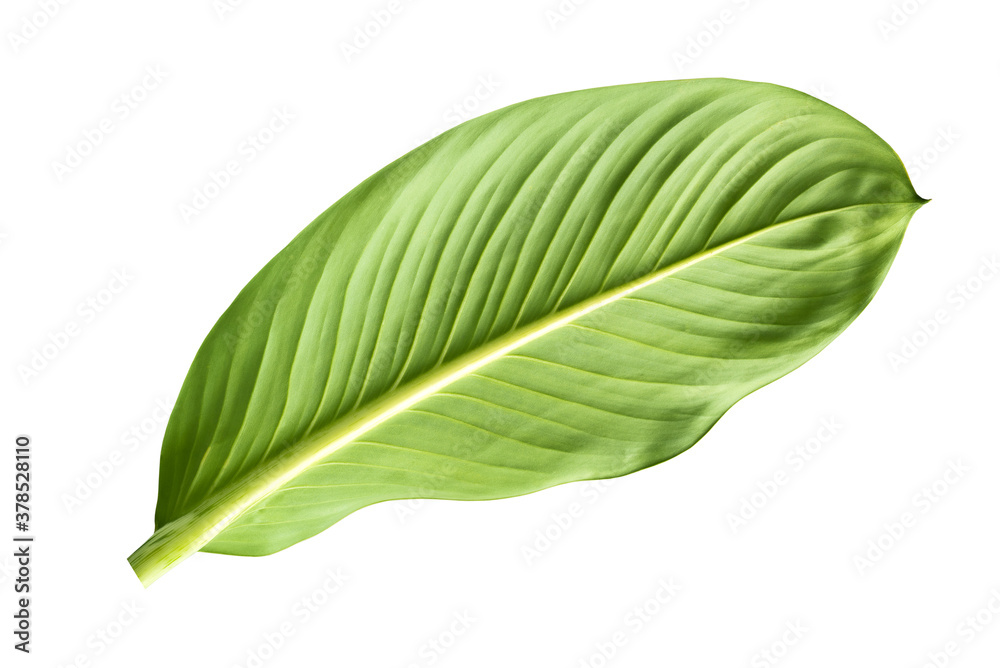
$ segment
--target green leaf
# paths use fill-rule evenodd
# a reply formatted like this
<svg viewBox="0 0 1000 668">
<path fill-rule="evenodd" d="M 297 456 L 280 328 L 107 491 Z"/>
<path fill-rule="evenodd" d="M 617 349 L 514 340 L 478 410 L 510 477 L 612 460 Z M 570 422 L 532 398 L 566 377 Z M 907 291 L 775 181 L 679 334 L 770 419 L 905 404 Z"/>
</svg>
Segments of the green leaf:
<svg viewBox="0 0 1000 668">
<path fill-rule="evenodd" d="M 921 204 L 897 155 L 873 132 L 843 112 L 802 93 L 773 85 L 717 79 L 634 84 L 532 99 L 467 122 L 427 143 L 369 178 L 317 218 L 251 280 L 212 329 L 193 361 L 168 424 L 162 448 L 155 534 L 129 560 L 146 586 L 195 550 L 250 556 L 272 553 L 319 533 L 350 513 L 379 501 L 410 498 L 493 499 L 524 494 L 562 483 L 623 475 L 665 461 L 693 445 L 737 400 L 799 366 L 834 339 L 869 303 L 887 271 L 913 213 Z"/>
</svg>

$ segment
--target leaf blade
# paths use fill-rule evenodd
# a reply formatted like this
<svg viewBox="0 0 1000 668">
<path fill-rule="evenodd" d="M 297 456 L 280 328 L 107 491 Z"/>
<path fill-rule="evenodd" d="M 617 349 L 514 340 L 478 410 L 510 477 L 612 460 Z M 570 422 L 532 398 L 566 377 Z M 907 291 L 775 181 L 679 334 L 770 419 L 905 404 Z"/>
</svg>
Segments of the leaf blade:
<svg viewBox="0 0 1000 668">
<path fill-rule="evenodd" d="M 846 326 L 873 297 L 914 210 L 921 204 L 895 154 L 868 129 L 837 110 L 800 93 L 763 84 L 709 80 L 635 85 L 536 99 L 464 124 L 376 174 L 320 217 L 254 278 L 210 334 L 194 363 L 164 439 L 157 531 L 191 517 L 198 549 L 239 554 L 271 553 L 320 531 L 355 509 L 389 498 L 495 498 L 520 494 L 572 480 L 617 476 L 665 460 L 693 444 L 739 398 L 806 361 Z M 755 340 L 734 352 L 778 353 L 766 361 L 727 359 L 736 333 Z M 219 347 L 262 304 L 274 306 L 227 348 Z M 746 321 L 768 312 L 785 321 L 773 326 Z M 553 396 L 567 386 L 595 405 Z M 230 370 L 225 389 L 207 360 Z M 617 418 L 629 410 L 616 395 L 642 408 L 627 420 Z M 726 330 L 719 322 L 727 311 L 741 324 Z M 728 378 L 726 392 L 709 382 L 715 376 Z M 830 281 L 847 287 L 829 293 Z"/>
</svg>

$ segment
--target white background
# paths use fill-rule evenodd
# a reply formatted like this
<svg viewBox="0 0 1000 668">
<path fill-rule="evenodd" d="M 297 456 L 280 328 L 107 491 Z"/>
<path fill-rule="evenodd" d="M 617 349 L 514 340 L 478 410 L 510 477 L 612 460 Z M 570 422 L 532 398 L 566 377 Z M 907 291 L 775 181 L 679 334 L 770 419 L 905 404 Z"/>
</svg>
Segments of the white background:
<svg viewBox="0 0 1000 668">
<path fill-rule="evenodd" d="M 385 28 L 348 60 L 343 48 L 388 1 L 247 0 L 222 12 L 212 0 L 153 3 L 100 0 L 59 4 L 48 19 L 37 0 L 5 0 L 0 18 L 0 114 L 0 278 L 3 318 L 3 448 L 24 432 L 34 440 L 33 654 L 13 651 L 11 549 L 1 548 L 3 666 L 478 666 L 921 666 L 954 642 L 947 666 L 993 666 L 1000 655 L 1000 565 L 996 349 L 1000 284 L 989 264 L 1000 248 L 996 222 L 997 4 L 992 2 L 733 0 L 699 3 L 593 0 L 579 4 L 535 1 L 404 0 Z M 199 342 L 245 282 L 312 218 L 370 174 L 460 118 L 493 109 L 544 94 L 618 83 L 708 76 L 770 81 L 806 90 L 846 110 L 885 138 L 908 163 L 919 193 L 934 200 L 915 216 L 897 259 L 875 301 L 848 331 L 806 366 L 743 401 L 696 447 L 675 460 L 616 481 L 607 489 L 575 484 L 508 501 L 478 503 L 384 504 L 358 512 L 321 535 L 271 557 L 255 559 L 198 554 L 143 591 L 125 559 L 152 532 L 162 415 L 157 401 L 171 406 Z M 242 169 L 200 214 L 186 221 L 180 211 L 229 159 Z M 728 516 L 782 471 L 789 479 L 735 532 Z M 251 161 L 240 144 L 267 125 L 276 108 L 295 116 Z M 55 166 L 102 124 L 112 129 L 69 173 Z M 33 357 L 70 325 L 79 329 L 37 374 L 24 374 Z M 829 434 L 824 419 L 838 425 L 801 469 L 787 453 Z M 915 519 L 897 538 L 883 536 L 868 568 L 858 561 L 905 512 Z M 557 536 L 534 560 L 525 557 L 541 530 Z M 680 590 L 667 604 L 656 601 L 662 578 Z M 322 588 L 336 570 L 350 579 L 330 596 Z M 555 521 L 576 503 L 582 511 L 561 533 Z M 264 645 L 283 625 L 292 632 L 275 652 Z M 954 465 L 965 472 L 918 499 Z M 10 503 L 4 500 L 0 539 L 8 546 Z M 13 479 L 12 456 L 4 454 L 2 481 Z M 300 598 L 323 600 L 306 619 Z M 629 611 L 645 604 L 652 612 L 643 620 Z M 109 298 L 97 313 L 86 300 Z M 123 118 L 123 93 L 135 107 Z M 979 632 L 965 620 L 981 613 Z"/>
</svg>

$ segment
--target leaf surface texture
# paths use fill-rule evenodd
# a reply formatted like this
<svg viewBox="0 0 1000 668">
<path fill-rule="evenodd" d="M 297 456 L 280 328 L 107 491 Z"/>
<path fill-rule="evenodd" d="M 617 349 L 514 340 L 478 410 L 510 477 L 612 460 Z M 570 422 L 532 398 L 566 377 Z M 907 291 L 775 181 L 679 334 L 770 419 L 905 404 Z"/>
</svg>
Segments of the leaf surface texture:
<svg viewBox="0 0 1000 668">
<path fill-rule="evenodd" d="M 693 445 L 737 400 L 799 366 L 834 339 L 866 307 L 884 278 L 913 212 L 922 204 L 893 149 L 854 118 L 803 93 L 769 84 L 715 79 L 625 85 L 533 99 L 464 123 L 379 171 L 323 213 L 257 274 L 218 321 L 197 353 L 170 418 L 162 449 L 155 536 L 133 556 L 133 566 L 150 580 L 192 550 L 248 555 L 270 554 L 316 534 L 355 510 L 380 501 L 406 498 L 491 499 L 523 494 L 570 481 L 615 477 L 667 460 Z"/>
</svg>

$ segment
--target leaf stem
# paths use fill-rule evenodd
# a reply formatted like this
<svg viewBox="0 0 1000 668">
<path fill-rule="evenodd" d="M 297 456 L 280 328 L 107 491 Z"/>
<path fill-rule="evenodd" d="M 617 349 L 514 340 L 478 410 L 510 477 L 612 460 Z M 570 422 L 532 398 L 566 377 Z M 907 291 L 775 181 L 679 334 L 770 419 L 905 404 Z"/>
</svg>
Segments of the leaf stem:
<svg viewBox="0 0 1000 668">
<path fill-rule="evenodd" d="M 205 546 L 233 520 L 238 513 L 231 508 L 226 510 L 225 505 L 217 500 L 208 508 L 200 507 L 185 515 L 157 529 L 149 539 L 127 559 L 144 587 L 148 587 L 160 577 L 179 563 Z"/>
</svg>

